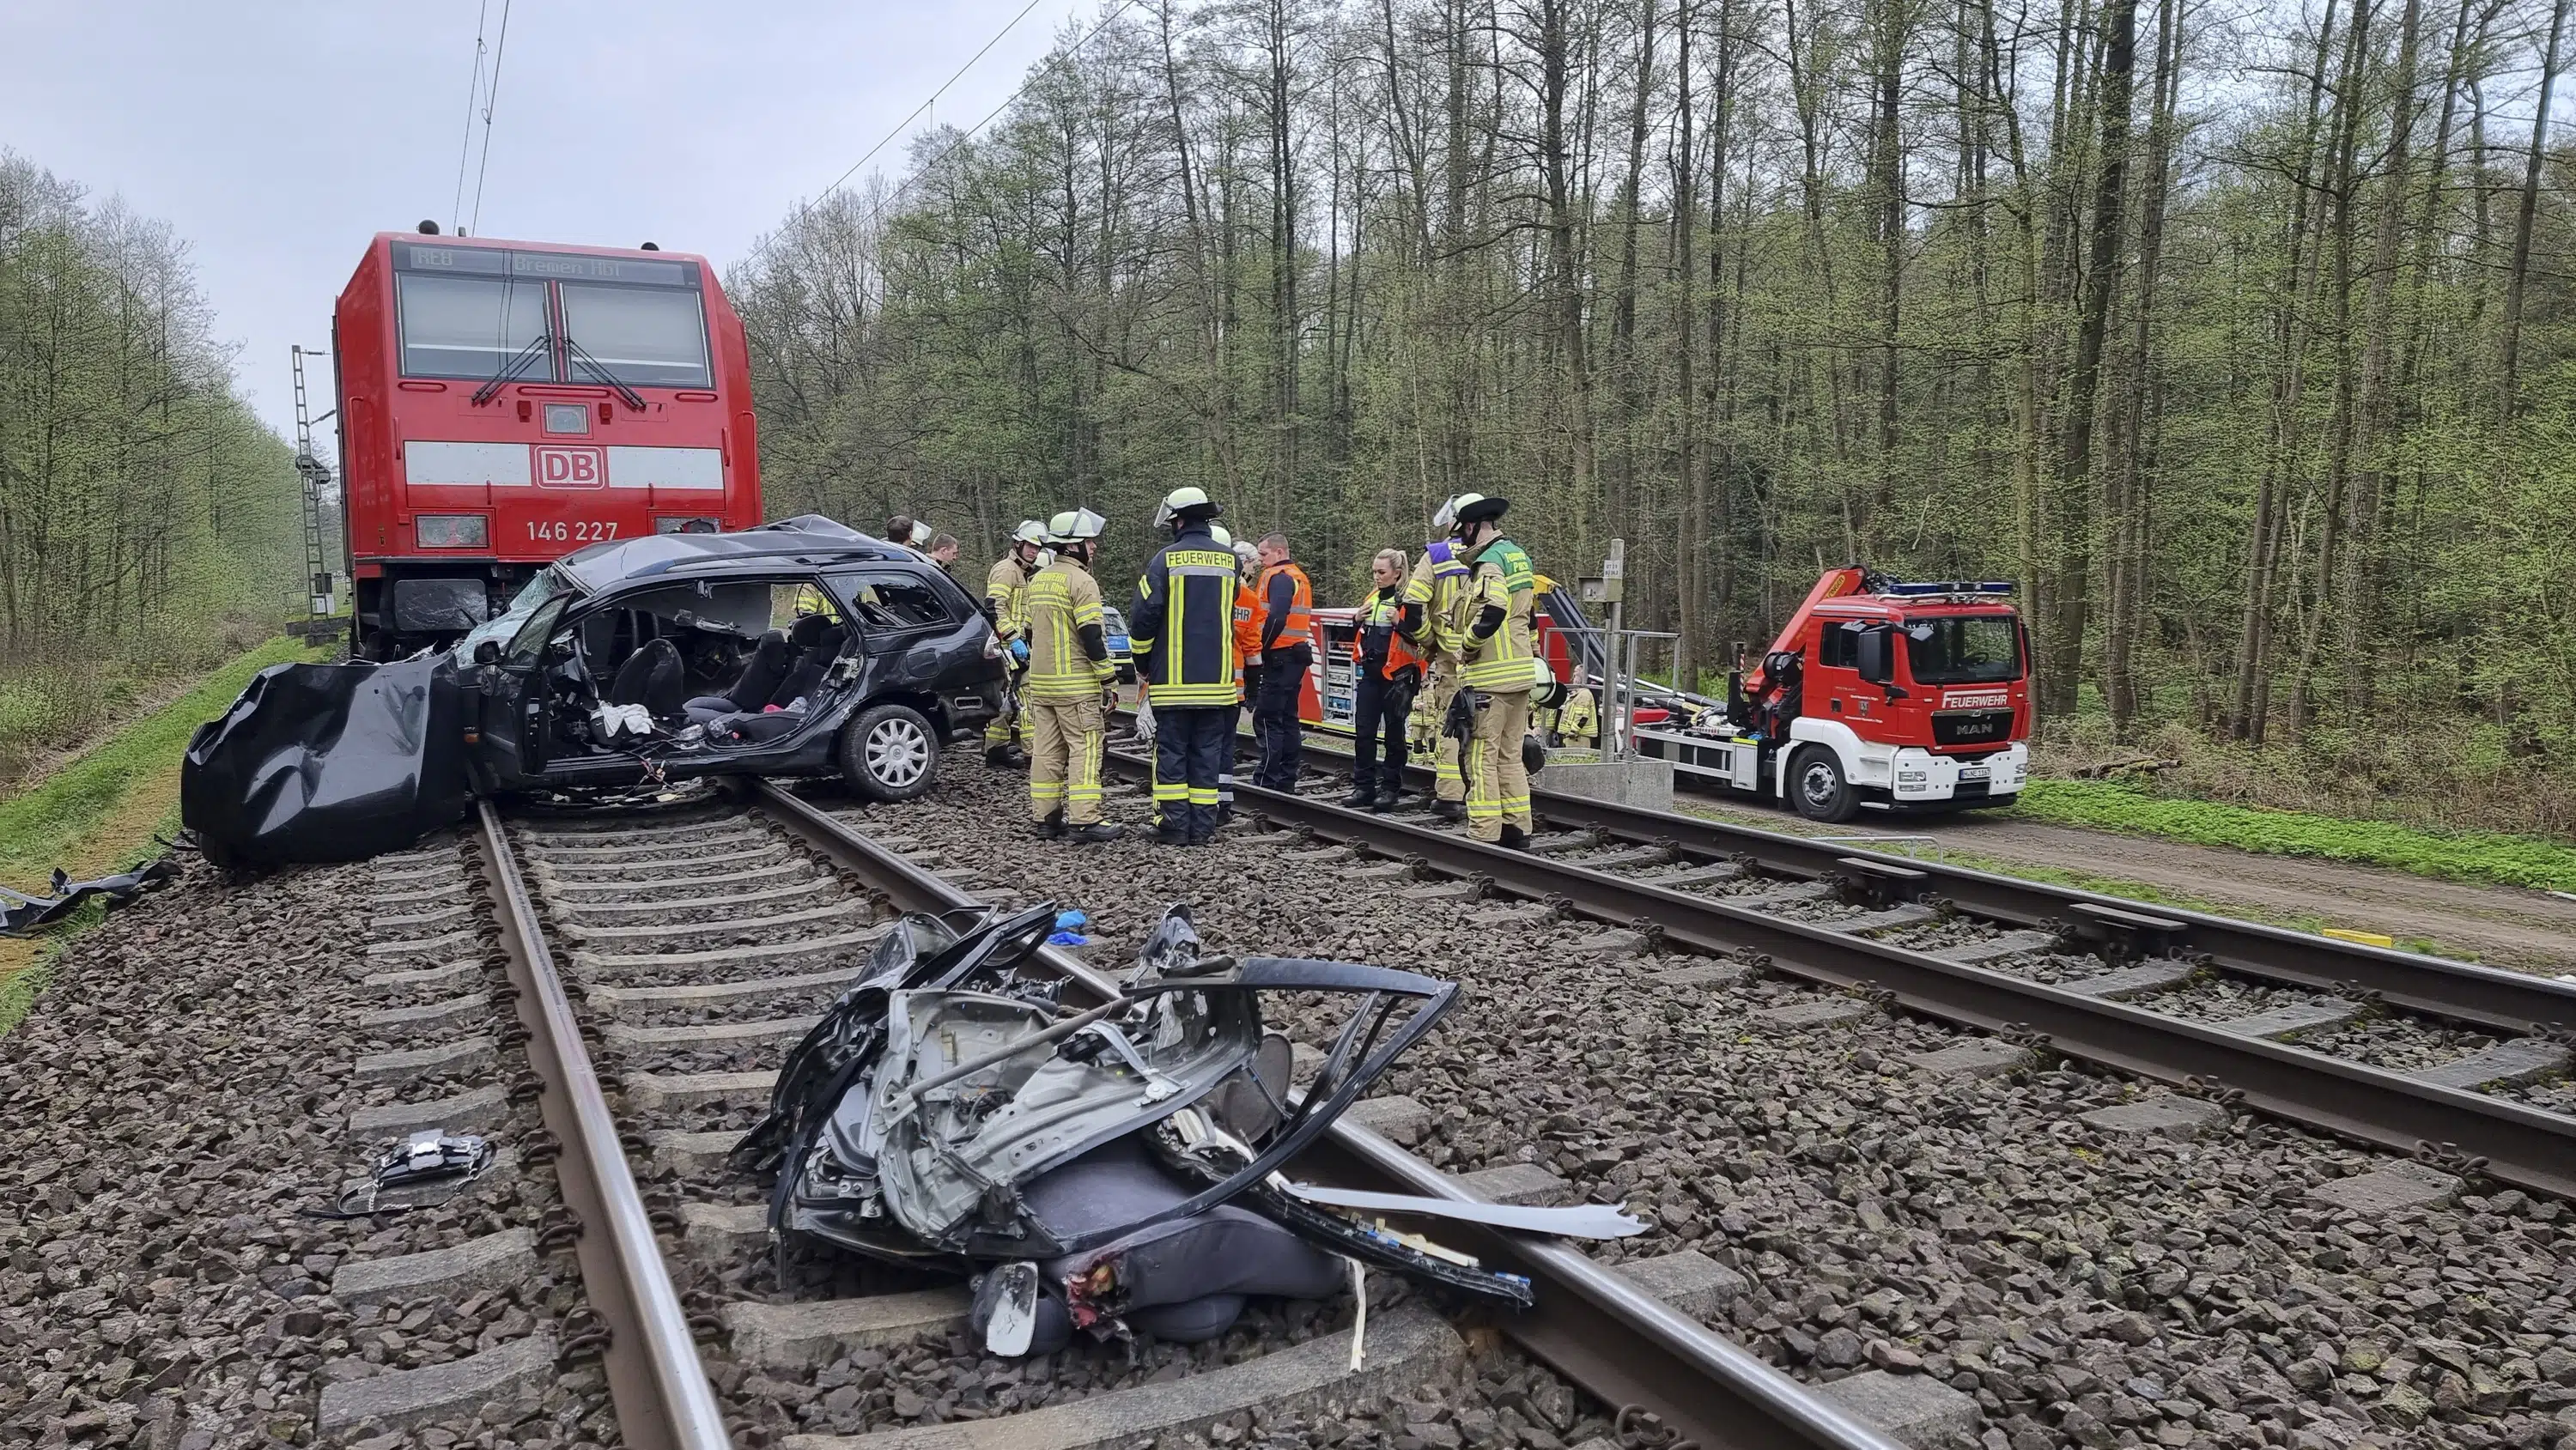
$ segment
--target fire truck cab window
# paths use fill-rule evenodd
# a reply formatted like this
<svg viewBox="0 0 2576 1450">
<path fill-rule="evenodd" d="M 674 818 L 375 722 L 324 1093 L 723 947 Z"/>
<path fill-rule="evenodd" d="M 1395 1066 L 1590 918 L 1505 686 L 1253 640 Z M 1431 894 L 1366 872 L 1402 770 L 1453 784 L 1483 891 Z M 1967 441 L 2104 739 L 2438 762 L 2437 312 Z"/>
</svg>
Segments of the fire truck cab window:
<svg viewBox="0 0 2576 1450">
<path fill-rule="evenodd" d="M 598 378 L 579 356 L 570 361 L 573 382 L 621 382 L 634 386 L 705 388 L 711 386 L 701 297 L 695 289 L 658 290 L 568 282 L 560 284 L 566 334 L 611 376 Z"/>
<path fill-rule="evenodd" d="M 2022 678 L 2018 630 L 2011 618 L 1990 616 L 1937 618 L 1910 622 L 1905 628 L 1908 660 L 1914 682 L 1933 685 L 2004 682 Z"/>
<path fill-rule="evenodd" d="M 546 331 L 546 285 L 542 282 L 492 278 L 405 274 L 397 277 L 403 375 L 425 377 L 489 378 Z M 541 359 L 530 371 L 540 379 L 551 379 L 552 367 Z"/>
<path fill-rule="evenodd" d="M 1823 628 L 1818 661 L 1819 667 L 1848 669 L 1857 667 L 1857 643 L 1864 626 L 1857 622 L 1829 622 Z"/>
</svg>

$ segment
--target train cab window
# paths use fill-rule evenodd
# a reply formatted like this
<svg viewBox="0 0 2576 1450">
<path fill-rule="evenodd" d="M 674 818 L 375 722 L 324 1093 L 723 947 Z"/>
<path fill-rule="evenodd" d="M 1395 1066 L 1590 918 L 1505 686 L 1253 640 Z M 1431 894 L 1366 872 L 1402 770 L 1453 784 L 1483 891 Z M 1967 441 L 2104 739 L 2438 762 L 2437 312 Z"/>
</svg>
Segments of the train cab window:
<svg viewBox="0 0 2576 1450">
<path fill-rule="evenodd" d="M 600 377 L 578 353 L 570 361 L 574 382 L 619 382 L 636 386 L 703 388 L 711 386 L 701 295 L 694 289 L 653 289 L 566 282 L 560 285 L 566 334 L 609 375 Z"/>
<path fill-rule="evenodd" d="M 487 378 L 499 372 L 516 355 L 546 333 L 546 283 L 504 278 L 402 274 L 397 277 L 403 375 L 421 377 Z M 540 362 L 537 375 L 551 378 L 552 365 Z"/>
</svg>

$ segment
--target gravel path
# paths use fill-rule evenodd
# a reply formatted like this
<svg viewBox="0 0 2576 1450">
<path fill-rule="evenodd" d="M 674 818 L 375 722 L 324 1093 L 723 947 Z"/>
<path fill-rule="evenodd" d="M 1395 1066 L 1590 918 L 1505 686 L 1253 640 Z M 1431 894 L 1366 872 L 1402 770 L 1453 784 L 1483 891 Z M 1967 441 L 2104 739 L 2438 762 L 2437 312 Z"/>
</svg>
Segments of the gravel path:
<svg viewBox="0 0 2576 1450">
<path fill-rule="evenodd" d="M 555 1333 L 582 1301 L 569 1257 L 545 1260 L 538 1277 L 458 1299 L 416 1298 L 353 1309 L 329 1297 L 332 1275 L 345 1261 L 440 1247 L 538 1218 L 559 1202 L 550 1173 L 504 1166 L 437 1208 L 339 1221 L 312 1217 L 381 1145 L 349 1136 L 348 1112 L 389 1094 L 352 1081 L 356 1054 L 386 1047 L 352 1025 L 353 1014 L 389 1003 L 358 983 L 365 971 L 373 871 L 366 865 L 291 871 L 245 884 L 227 883 L 193 860 L 182 883 L 118 914 L 67 953 L 47 994 L 0 1050 L 0 1444 L 118 1444 L 177 1450 L 316 1443 L 315 1405 L 325 1383 L 434 1364 L 538 1333 Z M 521 1406 L 498 1405 L 366 1444 L 594 1446 L 615 1438 L 597 1371 L 576 1369 Z M 511 1118 L 490 1131 L 505 1146 L 534 1124 Z M 427 1098 L 463 1085 L 453 1078 L 412 1089 Z"/>
<path fill-rule="evenodd" d="M 1934 1024 L 1858 1010 L 1856 1021 L 1793 1030 L 1755 1014 L 1797 1002 L 1848 1002 L 1781 981 L 1678 988 L 1655 980 L 1682 958 L 1575 963 L 1603 937 L 1597 925 L 1412 898 L 1338 879 L 1341 869 L 1230 833 L 1211 851 L 1175 852 L 1135 839 L 1087 849 L 1025 839 L 1016 780 L 958 760 L 928 802 L 852 811 L 870 829 L 913 836 L 1090 910 L 1115 964 L 1168 900 L 1192 900 L 1212 948 L 1345 956 L 1466 979 L 1466 1002 L 1389 1083 L 1440 1114 L 1424 1155 L 1453 1171 L 1532 1161 L 1657 1220 L 1657 1230 L 1612 1252 L 1645 1257 L 1695 1245 L 1749 1280 L 1718 1326 L 1786 1370 L 1822 1382 L 1874 1366 L 1937 1376 L 1975 1396 L 1986 1417 L 1980 1443 L 2006 1450 L 2062 1445 L 2542 1446 L 2576 1435 L 2576 1224 L 2562 1204 L 2472 1190 L 2452 1205 L 2364 1216 L 2311 1199 L 2316 1185 L 2387 1163 L 2371 1153 L 2242 1114 L 2197 1140 L 2123 1137 L 2086 1124 L 2081 1114 L 2148 1095 L 2139 1084 L 2058 1067 L 1937 1080 L 1906 1057 L 1965 1040 Z M 1110 814 L 1134 827 L 1146 803 L 1116 787 Z"/>
</svg>

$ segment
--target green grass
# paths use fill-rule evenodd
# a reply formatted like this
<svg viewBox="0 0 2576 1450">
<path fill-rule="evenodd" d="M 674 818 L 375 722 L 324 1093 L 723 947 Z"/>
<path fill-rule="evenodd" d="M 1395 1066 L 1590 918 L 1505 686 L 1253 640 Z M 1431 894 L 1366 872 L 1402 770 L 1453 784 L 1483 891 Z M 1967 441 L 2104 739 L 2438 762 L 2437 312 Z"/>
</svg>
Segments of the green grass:
<svg viewBox="0 0 2576 1450">
<path fill-rule="evenodd" d="M 2576 848 L 2541 838 L 2488 832 L 2428 830 L 2396 824 L 2166 797 L 2125 784 L 2042 779 L 2029 783 L 2013 812 L 2017 818 L 2128 832 L 2252 852 L 2376 865 L 2446 879 L 2576 892 Z"/>
<path fill-rule="evenodd" d="M 0 881 L 23 887 L 41 883 L 55 864 L 66 864 L 123 802 L 138 782 L 174 768 L 196 726 L 226 710 L 257 671 L 272 664 L 326 658 L 330 652 L 313 650 L 292 639 L 276 639 L 214 671 L 188 693 L 107 739 L 27 791 L 0 804 Z M 127 849 L 139 850 L 150 843 L 145 839 Z"/>
<path fill-rule="evenodd" d="M 130 868 L 158 852 L 153 838 L 178 829 L 178 765 L 196 726 L 226 710 L 257 671 L 275 663 L 328 659 L 335 647 L 310 648 L 281 637 L 215 670 L 189 692 L 112 735 L 27 791 L 0 804 L 0 883 L 42 894 L 56 865 L 82 880 Z M 63 952 L 73 939 L 105 919 L 105 907 L 95 902 L 35 940 L 0 940 L 0 1036 L 13 1029 L 43 993 Z"/>
</svg>

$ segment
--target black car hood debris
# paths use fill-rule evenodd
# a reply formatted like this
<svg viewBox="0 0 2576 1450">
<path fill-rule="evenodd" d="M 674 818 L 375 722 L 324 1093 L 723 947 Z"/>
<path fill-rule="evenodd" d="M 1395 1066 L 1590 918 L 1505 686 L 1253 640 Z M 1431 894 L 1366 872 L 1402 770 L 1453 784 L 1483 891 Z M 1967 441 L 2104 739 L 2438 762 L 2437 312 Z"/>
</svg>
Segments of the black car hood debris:
<svg viewBox="0 0 2576 1450">
<path fill-rule="evenodd" d="M 1519 1307 L 1531 1301 L 1528 1281 L 1362 1215 L 1302 1197 L 1280 1170 L 1318 1137 L 1456 1002 L 1457 985 L 1419 974 L 1339 961 L 1203 955 L 1186 905 L 1166 912 L 1113 1002 L 1078 1013 L 1059 1001 L 1063 980 L 1031 967 L 1057 916 L 1053 902 L 1008 915 L 984 909 L 904 917 L 878 945 L 868 973 L 786 1057 L 767 1115 L 733 1150 L 737 1170 L 777 1176 L 768 1220 L 782 1250 L 818 1246 L 917 1268 L 941 1268 L 977 1277 L 971 1326 L 993 1353 L 1051 1353 L 1079 1330 L 1110 1339 L 1140 1331 L 1188 1342 L 1223 1333 L 1252 1294 L 1311 1298 L 1337 1291 L 1358 1262 Z M 1348 999 L 1352 1011 L 1313 1083 L 1301 1097 L 1289 1091 L 1290 1043 L 1262 1022 L 1263 993 Z M 1534 1231 L 1602 1233 L 1604 1209 L 1541 1212 Z M 1436 1219 L 1451 1204 L 1388 1198 L 1376 1210 Z M 1613 1212 L 1612 1236 L 1644 1228 Z"/>
<path fill-rule="evenodd" d="M 141 894 L 178 876 L 179 867 L 165 856 L 129 872 L 74 883 L 60 867 L 52 872 L 49 896 L 30 896 L 0 885 L 0 936 L 28 936 L 71 915 L 92 899 L 102 899 L 110 909 L 127 903 Z"/>
<path fill-rule="evenodd" d="M 181 784 L 182 820 L 212 862 L 231 868 L 261 868 L 286 863 L 354 860 L 408 846 L 421 835 L 460 820 L 472 803 L 463 735 L 464 710 L 449 654 L 432 654 L 390 663 L 282 664 L 262 670 L 225 715 L 198 728 L 185 755 Z"/>
</svg>

